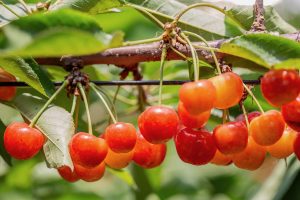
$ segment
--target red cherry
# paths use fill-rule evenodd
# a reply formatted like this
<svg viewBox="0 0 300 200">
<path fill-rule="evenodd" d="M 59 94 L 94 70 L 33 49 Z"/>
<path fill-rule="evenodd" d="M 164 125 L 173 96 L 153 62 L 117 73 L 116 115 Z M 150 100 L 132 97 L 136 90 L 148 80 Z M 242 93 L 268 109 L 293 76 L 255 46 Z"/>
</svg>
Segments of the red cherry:
<svg viewBox="0 0 300 200">
<path fill-rule="evenodd" d="M 117 153 L 126 153 L 131 151 L 134 147 L 136 143 L 137 137 L 136 129 L 133 125 L 128 123 L 118 122 L 119 123 L 112 124 L 106 128 L 105 133 L 105 139 L 108 145 L 111 150 Z"/>
<path fill-rule="evenodd" d="M 121 169 L 126 167 L 132 161 L 134 153 L 134 150 L 131 151 L 126 153 L 116 153 L 113 151 L 109 149 L 108 152 L 108 153 L 105 159 L 105 164 L 114 169 Z"/>
<path fill-rule="evenodd" d="M 254 111 L 247 114 L 247 115 L 249 123 L 255 118 L 261 115 L 262 114 L 258 111 Z M 246 122 L 245 119 L 244 114 L 240 114 L 235 120 L 236 121 L 240 121 L 244 123 L 246 126 Z"/>
<path fill-rule="evenodd" d="M 17 159 L 23 160 L 31 158 L 37 154 L 39 152 L 43 145 L 45 141 L 45 139 L 43 135 L 38 129 L 29 127 L 29 125 L 25 123 L 21 122 L 14 122 L 9 125 L 6 129 L 4 135 L 4 145 L 7 152 L 13 157 Z"/>
<path fill-rule="evenodd" d="M 300 131 L 300 96 L 298 96 L 295 100 L 287 104 L 284 104 L 281 109 L 282 115 L 284 119 L 288 126 L 297 131 Z"/>
<path fill-rule="evenodd" d="M 0 100 L 8 101 L 12 99 L 16 94 L 16 87 L 0 87 Z M 0 82 L 15 82 L 17 81 L 15 77 L 7 72 L 3 70 L 0 67 Z"/>
<path fill-rule="evenodd" d="M 209 132 L 203 129 L 199 130 L 196 130 L 188 128 L 185 128 L 179 131 L 178 131 L 174 138 L 176 147 L 177 153 L 182 161 L 195 165 L 202 165 L 206 164 L 212 160 L 214 156 L 216 151 L 216 147 L 212 136 Z"/>
<path fill-rule="evenodd" d="M 179 124 L 179 119 L 176 112 L 172 109 L 164 106 L 152 106 L 148 108 L 139 116 L 138 121 L 138 125 L 141 133 L 145 139 L 149 142 L 154 144 L 158 144 L 166 142 L 172 138 L 176 132 Z"/>
<path fill-rule="evenodd" d="M 273 110 L 271 110 L 267 112 L 258 117 L 257 117 L 251 121 L 249 128 L 250 135 L 251 135 L 256 143 L 263 146 L 268 146 L 273 144 L 277 142 L 283 134 L 285 126 L 285 123 L 282 117 L 280 112 Z"/>
<path fill-rule="evenodd" d="M 212 109 L 216 100 L 216 89 L 212 83 L 211 81 L 207 80 L 199 80 L 201 81 L 189 82 L 182 85 L 179 91 L 179 97 L 184 106 L 189 113 L 192 114 L 196 115 L 203 112 L 208 111 Z"/>
<path fill-rule="evenodd" d="M 208 120 L 209 120 L 211 111 L 206 111 L 202 113 L 200 113 L 196 115 L 191 115 L 185 108 L 182 102 L 179 102 L 178 107 L 178 115 L 182 123 L 185 127 L 194 128 L 200 128 L 204 126 Z"/>
<path fill-rule="evenodd" d="M 230 165 L 232 162 L 232 156 L 223 154 L 218 150 L 217 150 L 213 158 L 210 162 L 211 163 L 216 165 L 225 166 Z"/>
<path fill-rule="evenodd" d="M 229 122 L 224 124 L 223 124 L 216 127 L 213 132 L 213 137 L 217 147 L 220 152 L 224 154 L 231 154 L 238 153 L 242 151 L 246 148 L 248 139 L 248 132 L 247 128 L 245 124 L 241 122 Z"/>
<path fill-rule="evenodd" d="M 74 164 L 74 170 L 78 177 L 83 180 L 87 182 L 93 182 L 98 180 L 102 178 L 104 174 L 105 170 L 105 166 L 104 161 L 97 166 L 92 168 L 86 168 L 80 165 Z"/>
<path fill-rule="evenodd" d="M 298 134 L 298 133 L 293 130 L 289 128 L 286 128 L 282 136 L 276 143 L 272 145 L 267 147 L 267 150 L 271 155 L 272 156 L 279 159 L 285 158 L 291 155 L 294 151 L 294 142 Z"/>
<path fill-rule="evenodd" d="M 85 168 L 93 168 L 99 165 L 105 158 L 107 154 L 108 150 L 107 144 L 106 143 L 104 139 L 96 137 L 90 134 L 82 132 L 79 132 L 73 136 L 69 144 L 69 148 L 71 157 L 74 164 L 80 165 Z"/>
<path fill-rule="evenodd" d="M 294 142 L 293 148 L 296 156 L 297 156 L 298 160 L 300 160 L 300 134 L 297 134 Z"/>
<path fill-rule="evenodd" d="M 255 143 L 255 141 L 251 138 L 253 137 L 249 137 L 247 146 L 245 150 L 237 154 L 234 154 L 232 160 L 233 158 L 233 163 L 239 168 L 249 170 L 255 170 L 259 168 L 263 163 L 265 158 L 266 152 L 265 148 Z"/>
<path fill-rule="evenodd" d="M 58 171 L 58 172 L 63 179 L 69 182 L 75 182 L 79 180 L 79 179 L 76 173 L 75 172 L 74 170 L 73 172 L 69 166 L 63 166 L 57 169 Z"/>
<path fill-rule="evenodd" d="M 243 91 L 244 91 L 242 79 L 236 74 L 232 72 L 227 72 L 209 79 L 212 82 L 216 89 L 216 93 L 217 95 L 216 100 L 214 106 L 215 107 L 219 109 L 226 109 L 235 105 L 238 104 L 243 95 Z"/>
<path fill-rule="evenodd" d="M 279 107 L 282 105 L 294 100 L 298 95 L 300 91 L 300 79 L 297 71 L 295 70 L 271 70 L 265 74 L 261 80 L 261 87 L 262 93 L 265 98 L 271 105 Z"/>
<path fill-rule="evenodd" d="M 166 144 L 154 144 L 150 143 L 143 138 L 141 134 L 140 136 L 138 136 L 136 145 L 134 151 L 133 161 L 140 166 L 144 168 L 153 168 L 158 166 L 162 163 L 165 158 L 166 152 Z"/>
</svg>

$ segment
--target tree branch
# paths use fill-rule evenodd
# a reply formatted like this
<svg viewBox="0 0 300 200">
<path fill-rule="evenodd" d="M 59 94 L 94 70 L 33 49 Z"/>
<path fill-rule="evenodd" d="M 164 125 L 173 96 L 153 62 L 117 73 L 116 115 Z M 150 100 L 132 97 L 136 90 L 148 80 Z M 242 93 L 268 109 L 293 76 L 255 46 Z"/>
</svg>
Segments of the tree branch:
<svg viewBox="0 0 300 200">
<path fill-rule="evenodd" d="M 266 31 L 264 15 L 264 11 L 263 0 L 256 0 L 254 7 L 254 21 L 251 27 L 250 31 L 253 32 L 264 32 Z"/>
</svg>

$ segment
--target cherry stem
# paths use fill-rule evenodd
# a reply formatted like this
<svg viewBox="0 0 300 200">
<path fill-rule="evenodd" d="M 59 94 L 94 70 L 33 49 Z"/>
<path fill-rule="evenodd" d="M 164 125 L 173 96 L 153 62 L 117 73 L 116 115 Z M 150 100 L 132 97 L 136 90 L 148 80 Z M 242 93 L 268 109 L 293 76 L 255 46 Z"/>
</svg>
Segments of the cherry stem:
<svg viewBox="0 0 300 200">
<path fill-rule="evenodd" d="M 70 112 L 73 117 L 76 107 L 76 105 L 78 97 L 75 95 L 74 94 L 73 98 L 71 110 Z"/>
<path fill-rule="evenodd" d="M 248 115 L 243 102 L 242 104 L 241 102 L 241 106 L 243 113 L 246 123 L 247 128 L 249 131 L 249 127 L 250 125 L 249 124 Z"/>
<path fill-rule="evenodd" d="M 98 96 L 104 105 L 111 118 L 113 121 L 113 123 L 117 123 L 117 121 L 112 112 L 110 108 L 104 98 L 102 94 L 100 94 L 100 93 L 97 89 L 93 83 L 91 83 L 90 86 Z"/>
<path fill-rule="evenodd" d="M 78 123 L 79 110 L 80 106 L 80 97 L 79 99 L 77 95 L 73 97 L 76 97 L 75 109 L 74 113 L 75 111 L 74 115 L 75 113 L 74 120 L 75 118 L 74 126 L 75 124 L 75 128 L 77 131 Z"/>
<path fill-rule="evenodd" d="M 118 118 L 116 112 L 115 105 L 117 98 L 118 95 L 121 87 L 122 86 L 118 85 L 114 95 L 113 98 L 112 102 L 111 109 L 114 110 L 115 118 L 117 122 L 118 120 Z M 110 116 L 109 124 L 110 124 L 112 119 Z"/>
<path fill-rule="evenodd" d="M 262 114 L 264 113 L 264 111 L 262 107 L 257 99 L 250 89 L 243 83 L 243 87 L 245 88 L 248 93 L 253 99 L 257 105 L 259 109 Z"/>
<path fill-rule="evenodd" d="M 221 71 L 219 63 L 216 55 L 214 51 L 210 46 L 207 41 L 208 40 L 206 40 L 201 36 L 195 33 L 187 31 L 184 31 L 185 34 L 193 36 L 199 39 L 206 44 L 209 49 L 209 50 L 211 53 L 215 63 L 219 76 L 221 73 Z"/>
<path fill-rule="evenodd" d="M 173 47 L 171 45 L 169 48 L 177 54 L 183 58 L 183 59 L 188 60 L 189 58 L 182 53 Z"/>
<path fill-rule="evenodd" d="M 187 36 L 183 33 L 181 33 L 181 37 L 187 42 L 190 48 L 192 54 L 194 69 L 194 80 L 197 81 L 199 80 L 199 62 L 198 55 L 191 42 Z"/>
<path fill-rule="evenodd" d="M 161 59 L 160 66 L 160 77 L 159 92 L 159 100 L 158 104 L 161 105 L 162 103 L 162 95 L 163 79 L 163 74 L 165 61 L 167 54 L 167 48 L 165 44 L 162 49 Z"/>
<path fill-rule="evenodd" d="M 222 115 L 222 122 L 224 125 L 227 121 L 227 116 L 226 111 L 224 108 Z"/>
<path fill-rule="evenodd" d="M 32 120 L 29 126 L 29 127 L 33 128 L 41 116 L 48 107 L 61 91 L 65 88 L 68 83 L 68 82 L 66 79 L 63 83 L 58 89 L 49 99 L 39 111 Z"/>
<path fill-rule="evenodd" d="M 162 36 L 158 36 L 160 37 L 151 38 L 142 40 L 132 41 L 128 41 L 123 43 L 123 46 L 130 46 L 134 45 L 143 44 L 155 42 L 162 40 Z"/>
<path fill-rule="evenodd" d="M 87 115 L 88 127 L 88 132 L 89 134 L 93 134 L 92 127 L 91 115 L 90 114 L 88 102 L 86 94 L 84 89 L 81 83 L 78 83 L 78 87 L 80 92 L 83 99 L 86 110 Z"/>
<path fill-rule="evenodd" d="M 20 16 L 13 10 L 8 6 L 1 0 L 0 1 L 0 5 L 1 5 L 13 14 L 17 17 L 20 18 Z"/>
</svg>

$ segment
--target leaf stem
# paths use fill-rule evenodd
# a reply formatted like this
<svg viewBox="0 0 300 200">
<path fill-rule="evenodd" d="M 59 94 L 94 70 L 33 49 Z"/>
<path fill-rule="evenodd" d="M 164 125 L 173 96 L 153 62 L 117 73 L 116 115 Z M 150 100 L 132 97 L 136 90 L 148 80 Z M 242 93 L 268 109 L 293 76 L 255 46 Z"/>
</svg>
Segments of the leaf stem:
<svg viewBox="0 0 300 200">
<path fill-rule="evenodd" d="M 249 124 L 248 115 L 243 102 L 242 101 L 241 106 L 243 113 L 246 123 L 247 128 L 249 131 Z"/>
<path fill-rule="evenodd" d="M 0 1 L 0 5 L 1 5 L 13 14 L 17 17 L 20 18 L 20 16 L 7 5 L 2 1 Z"/>
<path fill-rule="evenodd" d="M 96 88 L 96 86 L 92 83 L 90 83 L 90 86 L 98 96 L 104 105 L 111 118 L 113 121 L 113 123 L 117 123 L 117 121 L 112 112 L 110 108 L 102 95 Z"/>
<path fill-rule="evenodd" d="M 71 110 L 70 112 L 73 117 L 74 113 L 74 112 L 76 108 L 76 105 L 78 97 L 75 95 L 74 94 L 73 98 Z"/>
<path fill-rule="evenodd" d="M 257 105 L 259 109 L 262 114 L 264 113 L 264 111 L 262 107 L 257 99 L 250 89 L 243 83 L 243 87 L 245 88 L 248 93 L 253 99 Z"/>
<path fill-rule="evenodd" d="M 34 127 L 37 122 L 38 121 L 40 117 L 48 107 L 61 91 L 65 88 L 68 83 L 67 79 L 66 81 L 63 82 L 63 83 L 58 89 L 50 98 L 39 111 L 32 120 L 29 126 L 30 128 Z"/>
<path fill-rule="evenodd" d="M 162 36 L 158 36 L 160 37 L 151 38 L 142 40 L 132 41 L 127 41 L 123 43 L 123 46 L 130 46 L 134 45 L 143 44 L 155 42 L 162 40 Z"/>
<path fill-rule="evenodd" d="M 91 117 L 90 113 L 89 108 L 87 97 L 85 93 L 85 91 L 81 83 L 78 83 L 78 87 L 84 102 L 86 110 L 88 123 L 88 132 L 89 134 L 93 134 L 92 127 Z"/>
<path fill-rule="evenodd" d="M 160 68 L 160 77 L 159 92 L 159 99 L 158 104 L 161 105 L 162 103 L 162 95 L 163 79 L 163 74 L 165 61 L 167 54 L 167 48 L 165 44 L 162 49 L 161 57 Z"/>
<path fill-rule="evenodd" d="M 31 14 L 32 12 L 26 3 L 22 0 L 18 0 L 18 1 L 25 9 L 27 14 Z"/>
</svg>

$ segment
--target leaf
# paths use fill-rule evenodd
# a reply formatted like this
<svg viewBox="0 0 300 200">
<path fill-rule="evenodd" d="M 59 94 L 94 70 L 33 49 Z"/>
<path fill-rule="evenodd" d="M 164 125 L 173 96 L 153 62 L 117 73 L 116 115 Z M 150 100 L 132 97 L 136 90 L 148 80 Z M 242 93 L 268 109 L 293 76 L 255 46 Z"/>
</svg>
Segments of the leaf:
<svg viewBox="0 0 300 200">
<path fill-rule="evenodd" d="M 56 106 L 50 106 L 41 116 L 36 125 L 48 139 L 44 145 L 43 148 L 48 167 L 53 168 L 57 168 L 65 165 L 69 166 L 73 166 L 69 153 L 68 148 L 68 144 L 75 130 L 74 125 L 73 119 L 70 113 L 64 109 Z M 14 105 L 21 113 L 24 117 L 30 121 L 32 119 L 45 103 L 45 101 L 38 97 L 30 95 L 25 93 L 17 97 L 14 101 Z"/>
<path fill-rule="evenodd" d="M 11 156 L 7 153 L 4 147 L 4 133 L 6 128 L 2 121 L 1 120 L 0 118 L 0 154 L 4 161 L 10 166 L 12 166 L 11 160 Z"/>
<path fill-rule="evenodd" d="M 25 82 L 33 88 L 40 92 L 42 94 L 48 96 L 52 94 L 54 90 L 54 86 L 51 81 L 46 75 L 45 73 L 35 61 L 31 59 L 28 59 L 24 60 L 20 58 L 1 58 L 0 56 L 0 67 L 20 79 L 20 81 L 24 81 Z"/>
<path fill-rule="evenodd" d="M 122 169 L 124 170 L 119 170 L 113 169 L 109 167 L 106 168 L 110 171 L 109 172 L 116 176 L 127 184 L 135 189 L 137 188 L 136 184 L 133 178 L 129 172 L 128 170 Z"/>
<path fill-rule="evenodd" d="M 300 44 L 292 40 L 278 36 L 263 33 L 261 34 L 250 34 L 239 37 L 232 40 L 226 43 L 222 44 L 221 49 L 220 47 L 221 52 L 243 58 L 249 60 L 267 68 L 271 68 L 275 65 L 281 63 L 280 67 L 297 68 L 293 66 L 286 66 L 283 62 L 290 59 L 296 59 L 300 57 Z"/>
<path fill-rule="evenodd" d="M 65 9 L 52 12 L 32 14 L 32 15 L 16 20 L 0 29 L 0 56 L 40 57 L 49 57 L 67 55 L 79 55 L 96 53 L 112 47 L 120 46 L 122 44 L 123 34 L 121 33 L 116 33 L 113 35 L 109 35 L 103 32 L 101 28 L 95 19 L 89 15 L 77 11 Z"/>
<path fill-rule="evenodd" d="M 5 26 L 3 25 L 7 24 L 12 21 L 17 19 L 17 16 L 12 13 L 3 6 L 0 3 L 0 27 Z M 10 8 L 16 13 L 20 16 L 24 16 L 27 15 L 21 4 L 9 4 L 7 3 L 6 5 Z M 5 1 L 3 2 L 5 3 Z M 12 2 L 8 2 L 10 3 Z"/>
</svg>

